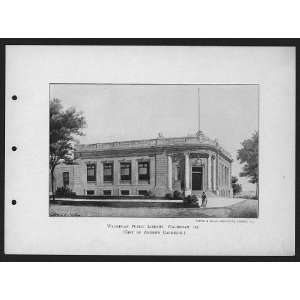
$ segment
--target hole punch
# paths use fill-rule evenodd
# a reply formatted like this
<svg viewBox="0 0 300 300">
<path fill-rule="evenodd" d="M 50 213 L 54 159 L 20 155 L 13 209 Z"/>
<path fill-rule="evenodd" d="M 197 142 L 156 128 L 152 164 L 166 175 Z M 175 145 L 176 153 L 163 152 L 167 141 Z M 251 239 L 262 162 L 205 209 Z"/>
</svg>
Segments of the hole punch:
<svg viewBox="0 0 300 300">
<path fill-rule="evenodd" d="M 12 98 L 12 100 L 15 100 L 13 101 L 17 100 L 17 96 L 15 95 L 13 95 Z"/>
<path fill-rule="evenodd" d="M 17 201 L 16 200 L 12 200 L 12 205 L 16 205 Z"/>
<path fill-rule="evenodd" d="M 16 145 L 15 147 L 14 145 L 12 148 L 12 151 L 16 151 L 17 149 Z"/>
</svg>

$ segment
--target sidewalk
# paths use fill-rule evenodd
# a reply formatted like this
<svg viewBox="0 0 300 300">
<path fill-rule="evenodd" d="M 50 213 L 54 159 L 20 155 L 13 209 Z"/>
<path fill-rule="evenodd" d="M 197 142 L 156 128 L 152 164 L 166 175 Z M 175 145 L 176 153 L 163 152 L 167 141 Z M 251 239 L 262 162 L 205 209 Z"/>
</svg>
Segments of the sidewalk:
<svg viewBox="0 0 300 300">
<path fill-rule="evenodd" d="M 257 218 L 258 214 L 258 200 L 246 200 L 238 201 L 241 199 L 234 199 L 239 203 L 227 206 L 229 202 L 225 203 L 225 207 L 209 207 L 205 208 L 193 207 L 164 207 L 167 203 L 156 203 L 148 204 L 141 202 L 129 206 L 129 202 L 119 204 L 117 203 L 100 203 L 84 204 L 80 203 L 64 205 L 51 203 L 49 209 L 49 215 L 55 217 L 116 217 L 127 218 L 125 217 L 134 218 Z M 218 203 L 211 203 L 211 205 L 221 205 Z M 180 206 L 181 204 L 174 203 L 173 206 L 178 205 Z"/>
<path fill-rule="evenodd" d="M 239 203 L 246 200 L 247 199 L 239 198 L 234 198 L 216 197 L 210 197 L 212 198 L 208 198 L 207 204 L 206 208 L 211 208 L 224 207 Z M 199 199 L 199 202 L 201 206 L 201 199 Z"/>
<path fill-rule="evenodd" d="M 74 202 L 74 203 L 78 202 L 97 203 L 103 202 L 107 203 L 111 202 L 126 203 L 128 202 L 133 203 L 167 203 L 182 203 L 183 201 L 184 200 L 179 200 L 157 199 L 147 199 L 143 198 L 137 199 L 87 199 L 77 199 L 63 198 L 59 198 L 55 200 L 57 201 L 55 202 L 63 201 Z M 216 197 L 212 197 L 208 199 L 206 208 L 213 208 L 224 207 L 239 203 L 240 202 L 246 200 L 242 198 L 234 198 Z M 197 197 L 199 198 L 199 203 L 201 206 L 201 197 Z"/>
</svg>

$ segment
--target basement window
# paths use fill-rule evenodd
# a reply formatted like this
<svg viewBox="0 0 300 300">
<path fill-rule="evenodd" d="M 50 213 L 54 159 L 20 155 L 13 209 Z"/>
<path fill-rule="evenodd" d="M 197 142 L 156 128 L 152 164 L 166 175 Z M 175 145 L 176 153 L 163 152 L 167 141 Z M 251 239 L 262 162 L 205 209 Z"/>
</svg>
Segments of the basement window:
<svg viewBox="0 0 300 300">
<path fill-rule="evenodd" d="M 127 195 L 126 196 L 130 194 L 129 191 L 130 190 L 121 190 L 121 195 L 123 196 Z"/>
<path fill-rule="evenodd" d="M 103 190 L 103 195 L 106 196 L 111 196 L 112 195 L 112 191 L 110 190 Z"/>
<path fill-rule="evenodd" d="M 139 190 L 138 193 L 138 195 L 143 195 L 143 196 L 147 195 L 148 191 L 146 190 Z"/>
</svg>

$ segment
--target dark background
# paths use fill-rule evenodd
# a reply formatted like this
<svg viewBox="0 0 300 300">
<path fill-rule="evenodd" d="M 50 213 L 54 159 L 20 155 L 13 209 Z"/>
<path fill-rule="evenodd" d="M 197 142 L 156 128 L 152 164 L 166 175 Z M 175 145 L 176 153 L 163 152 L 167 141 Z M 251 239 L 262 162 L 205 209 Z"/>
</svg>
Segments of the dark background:
<svg viewBox="0 0 300 300">
<path fill-rule="evenodd" d="M 299 210 L 300 206 L 297 203 L 297 197 L 299 189 L 299 175 L 297 171 L 297 166 L 299 166 L 299 159 L 296 154 L 296 180 L 295 191 L 296 195 L 295 202 L 296 207 L 295 212 L 295 235 L 295 256 L 152 256 L 106 255 L 13 255 L 6 255 L 4 251 L 4 184 L 5 180 L 4 176 L 5 170 L 5 45 L 96 45 L 111 45 L 124 46 L 128 45 L 159 46 L 239 46 L 267 46 L 296 47 L 296 70 L 299 66 L 300 46 L 300 39 L 221 39 L 217 38 L 209 39 L 146 39 L 54 39 L 8 39 L 2 38 L 0 41 L 0 118 L 1 124 L 0 139 L 1 143 L 0 160 L 0 226 L 0 261 L 218 261 L 226 261 L 230 262 L 241 261 L 299 261 L 299 249 L 300 245 L 299 240 Z M 297 97 L 296 99 L 296 149 L 295 153 L 297 153 L 299 132 L 297 129 L 299 125 L 299 121 L 297 115 Z M 299 78 L 296 71 L 296 96 L 299 89 Z"/>
</svg>

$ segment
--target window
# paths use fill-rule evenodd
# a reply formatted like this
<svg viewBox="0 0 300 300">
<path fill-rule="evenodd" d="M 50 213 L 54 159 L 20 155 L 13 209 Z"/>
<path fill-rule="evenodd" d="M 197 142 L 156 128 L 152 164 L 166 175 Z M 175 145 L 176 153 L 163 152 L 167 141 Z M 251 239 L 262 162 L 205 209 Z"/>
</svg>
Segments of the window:
<svg viewBox="0 0 300 300">
<path fill-rule="evenodd" d="M 126 182 L 131 181 L 131 163 L 129 162 L 125 162 L 127 163 L 120 163 L 120 178 L 121 182 Z"/>
<path fill-rule="evenodd" d="M 103 195 L 106 196 L 111 196 L 112 193 L 111 190 L 103 190 Z"/>
<path fill-rule="evenodd" d="M 150 180 L 150 169 L 149 162 L 139 162 L 138 165 L 138 175 L 139 181 L 145 181 L 149 182 Z"/>
<path fill-rule="evenodd" d="M 148 194 L 148 191 L 146 190 L 139 190 L 138 193 L 138 195 L 143 195 L 143 196 Z"/>
<path fill-rule="evenodd" d="M 95 193 L 95 191 L 93 190 L 87 190 L 87 195 L 94 195 Z"/>
<path fill-rule="evenodd" d="M 129 190 L 121 190 L 121 194 L 122 196 L 127 195 L 129 195 Z"/>
<path fill-rule="evenodd" d="M 113 181 L 113 163 L 104 163 L 103 166 L 103 171 L 104 183 L 112 183 Z"/>
<path fill-rule="evenodd" d="M 69 185 L 69 172 L 63 172 L 63 185 L 65 186 Z"/>
<path fill-rule="evenodd" d="M 177 166 L 177 180 L 181 180 L 181 170 L 180 166 Z"/>
<path fill-rule="evenodd" d="M 96 181 L 96 164 L 88 164 L 87 167 L 87 180 L 88 182 L 92 182 Z"/>
</svg>

